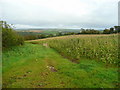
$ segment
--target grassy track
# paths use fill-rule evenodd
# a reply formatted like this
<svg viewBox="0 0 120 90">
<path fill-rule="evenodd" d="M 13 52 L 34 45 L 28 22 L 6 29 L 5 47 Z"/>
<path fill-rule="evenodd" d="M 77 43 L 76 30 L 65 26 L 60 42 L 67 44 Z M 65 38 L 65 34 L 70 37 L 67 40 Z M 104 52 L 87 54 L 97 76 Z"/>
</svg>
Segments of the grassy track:
<svg viewBox="0 0 120 90">
<path fill-rule="evenodd" d="M 104 64 L 99 62 L 97 62 L 94 60 L 81 59 L 79 63 L 79 64 L 74 63 L 69 60 L 64 58 L 57 53 L 57 52 L 50 48 L 47 48 L 43 46 L 35 44 L 25 44 L 24 46 L 16 47 L 8 51 L 3 52 L 3 87 L 12 88 L 97 88 L 113 88 L 117 86 L 118 80 L 117 72 L 117 68 L 111 67 L 104 67 Z"/>
</svg>

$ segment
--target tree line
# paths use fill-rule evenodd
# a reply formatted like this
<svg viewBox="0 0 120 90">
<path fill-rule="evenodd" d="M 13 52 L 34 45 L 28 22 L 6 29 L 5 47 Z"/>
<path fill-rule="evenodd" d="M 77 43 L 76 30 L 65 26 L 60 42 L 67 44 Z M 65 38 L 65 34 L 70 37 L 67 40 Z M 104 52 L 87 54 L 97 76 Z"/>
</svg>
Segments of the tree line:
<svg viewBox="0 0 120 90">
<path fill-rule="evenodd" d="M 120 33 L 120 26 L 114 26 L 114 29 L 113 27 L 109 29 L 106 29 L 102 31 L 91 29 L 82 29 L 81 33 L 78 34 L 109 34 Z"/>
</svg>

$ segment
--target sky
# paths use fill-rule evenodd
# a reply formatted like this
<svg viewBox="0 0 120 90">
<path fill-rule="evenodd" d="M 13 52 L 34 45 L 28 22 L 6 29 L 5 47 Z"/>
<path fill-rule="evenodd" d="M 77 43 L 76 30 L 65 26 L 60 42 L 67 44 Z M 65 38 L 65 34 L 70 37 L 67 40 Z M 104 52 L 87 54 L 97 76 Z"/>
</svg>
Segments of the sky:
<svg viewBox="0 0 120 90">
<path fill-rule="evenodd" d="M 96 29 L 109 28 L 114 26 L 118 24 L 118 1 L 120 0 L 0 0 L 0 19 L 6 21 L 10 24 L 13 24 L 16 29 L 35 28 L 92 28 Z"/>
</svg>

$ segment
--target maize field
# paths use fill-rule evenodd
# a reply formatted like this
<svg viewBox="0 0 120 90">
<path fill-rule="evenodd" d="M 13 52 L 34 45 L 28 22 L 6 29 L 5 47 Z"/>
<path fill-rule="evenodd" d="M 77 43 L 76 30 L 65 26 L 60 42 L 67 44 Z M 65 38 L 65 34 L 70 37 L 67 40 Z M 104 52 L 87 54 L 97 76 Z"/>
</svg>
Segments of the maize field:
<svg viewBox="0 0 120 90">
<path fill-rule="evenodd" d="M 65 38 L 55 39 L 45 41 L 41 41 L 42 43 L 46 43 L 49 44 L 50 47 L 53 48 L 64 56 L 70 59 L 75 61 L 76 60 L 81 60 L 79 59 L 86 57 L 84 58 L 92 59 L 90 60 L 94 59 L 98 61 L 102 61 L 103 63 L 112 64 L 117 64 L 118 62 L 118 35 L 80 35 L 78 36 L 70 36 Z"/>
</svg>

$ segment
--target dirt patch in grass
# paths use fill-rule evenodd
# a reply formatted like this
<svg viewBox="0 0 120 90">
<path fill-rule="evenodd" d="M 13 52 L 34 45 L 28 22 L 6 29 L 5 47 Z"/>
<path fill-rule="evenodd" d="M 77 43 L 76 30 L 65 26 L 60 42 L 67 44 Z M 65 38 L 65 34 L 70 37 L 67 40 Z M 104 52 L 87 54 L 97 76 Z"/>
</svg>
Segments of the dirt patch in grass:
<svg viewBox="0 0 120 90">
<path fill-rule="evenodd" d="M 56 70 L 54 66 L 47 66 L 47 68 L 49 68 L 51 72 L 57 72 L 57 68 Z"/>
</svg>

